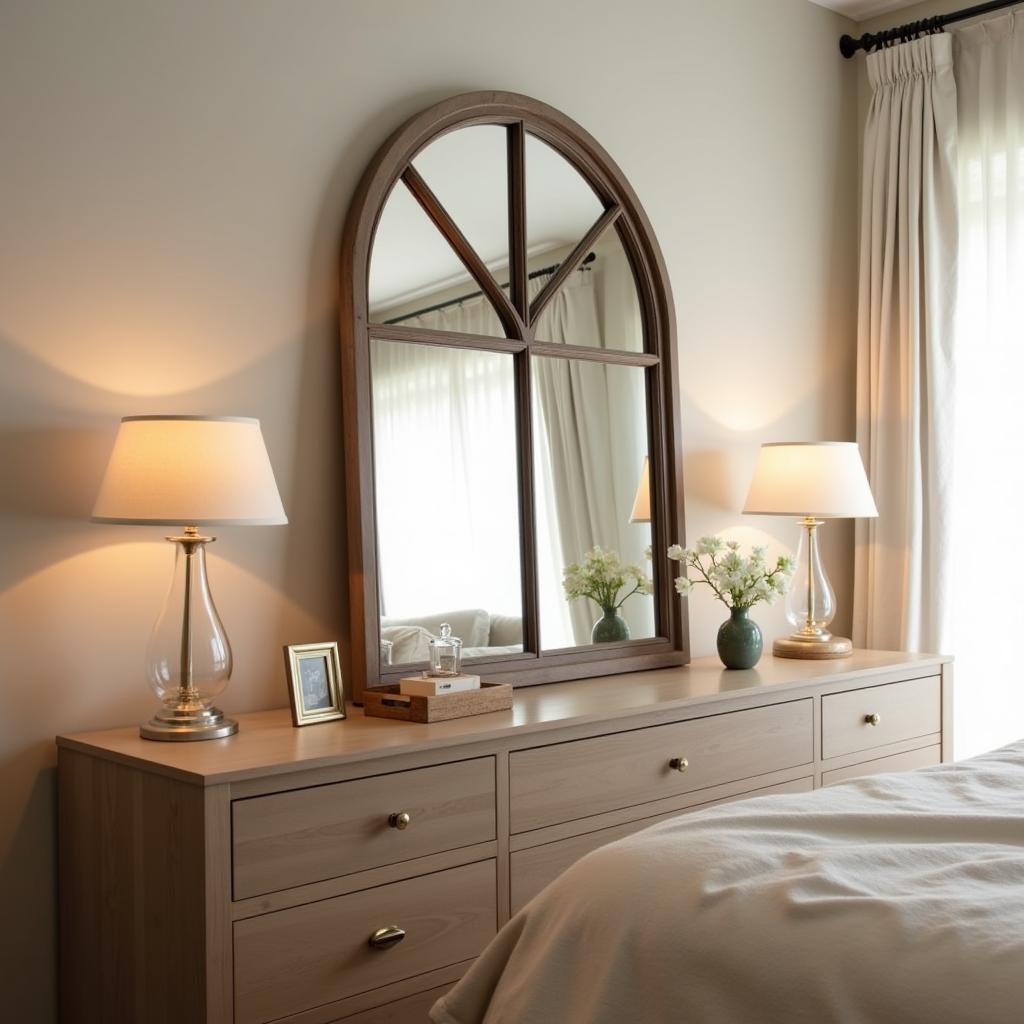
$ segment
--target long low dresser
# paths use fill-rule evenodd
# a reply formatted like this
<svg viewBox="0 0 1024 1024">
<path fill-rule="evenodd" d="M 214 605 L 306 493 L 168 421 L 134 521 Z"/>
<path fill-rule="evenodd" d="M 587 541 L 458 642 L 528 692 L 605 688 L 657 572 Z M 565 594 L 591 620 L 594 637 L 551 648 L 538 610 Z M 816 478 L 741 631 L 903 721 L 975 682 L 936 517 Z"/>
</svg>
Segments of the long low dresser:
<svg viewBox="0 0 1024 1024">
<path fill-rule="evenodd" d="M 909 770 L 951 757 L 952 665 L 943 657 L 860 651 L 842 661 L 804 662 L 765 657 L 753 671 L 726 671 L 712 658 L 685 667 L 518 689 L 512 710 L 425 726 L 367 718 L 355 707 L 344 721 L 293 729 L 287 709 L 242 715 L 237 737 L 191 744 L 145 742 L 134 727 L 59 738 L 61 1019 L 66 1022 L 210 1024 L 402 1024 L 425 1021 L 427 1008 L 456 981 L 501 925 L 570 864 L 591 850 L 673 815 L 756 794 L 805 791 L 873 772 Z"/>
</svg>

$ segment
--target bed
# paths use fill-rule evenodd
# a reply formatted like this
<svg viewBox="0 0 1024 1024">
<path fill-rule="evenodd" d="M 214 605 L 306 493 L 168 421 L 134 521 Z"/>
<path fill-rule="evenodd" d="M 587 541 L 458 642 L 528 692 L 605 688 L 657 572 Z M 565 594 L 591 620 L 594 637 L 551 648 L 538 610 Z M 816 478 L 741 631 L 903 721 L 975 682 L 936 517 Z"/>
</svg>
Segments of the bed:
<svg viewBox="0 0 1024 1024">
<path fill-rule="evenodd" d="M 458 985 L 435 1005 L 431 1017 L 438 1024 L 642 1024 L 646 1022 L 852 1022 L 1018 1024 L 1024 1020 L 1024 745 L 1023 741 L 972 760 L 907 773 L 871 776 L 810 793 L 759 797 L 672 819 L 589 854 L 553 882 L 505 926 Z"/>
</svg>

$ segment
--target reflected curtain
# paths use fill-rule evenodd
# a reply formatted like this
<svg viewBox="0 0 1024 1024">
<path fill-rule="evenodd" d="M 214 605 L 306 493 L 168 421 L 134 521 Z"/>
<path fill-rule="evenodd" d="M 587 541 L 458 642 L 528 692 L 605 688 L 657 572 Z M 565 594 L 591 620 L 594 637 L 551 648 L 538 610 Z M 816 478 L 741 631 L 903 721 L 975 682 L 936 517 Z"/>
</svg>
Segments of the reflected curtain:
<svg viewBox="0 0 1024 1024">
<path fill-rule="evenodd" d="M 515 388 L 510 355 L 377 341 L 372 348 L 374 440 L 382 613 L 391 616 L 420 616 L 452 609 L 479 607 L 490 613 L 521 617 L 521 602 Z M 434 313 L 421 326 L 456 331 L 462 311 L 476 323 L 478 311 L 455 307 Z"/>
<path fill-rule="evenodd" d="M 1024 690 L 1020 687 L 1018 659 L 1013 644 L 991 643 L 992 620 L 1014 624 L 1024 620 L 1024 593 L 1012 569 L 1014 555 L 1006 551 L 1006 569 L 993 563 L 1002 551 L 999 535 L 1014 528 L 1005 519 L 1024 507 L 1024 408 L 1019 387 L 1024 375 L 1024 14 L 1018 12 L 959 29 L 954 34 L 959 130 L 960 278 L 956 338 L 956 473 L 952 540 L 956 556 L 952 652 L 957 657 L 956 754 L 964 757 L 1017 739 L 1024 731 Z"/>
<path fill-rule="evenodd" d="M 545 625 L 544 647 L 549 648 L 589 643 L 595 611 L 586 600 L 566 602 L 561 583 L 562 570 L 569 561 L 579 561 L 587 551 L 616 537 L 614 496 L 609 461 L 611 445 L 607 375 L 603 363 L 539 358 L 533 361 L 536 403 L 534 407 L 539 501 L 538 518 L 548 518 L 548 534 L 559 542 L 552 548 L 541 590 L 541 622 Z M 570 344 L 584 338 L 601 340 L 597 301 L 589 272 L 573 274 L 550 302 L 538 322 L 537 336 L 556 344 Z M 547 281 L 546 277 L 530 281 L 531 301 Z"/>
<path fill-rule="evenodd" d="M 647 446 L 645 416 L 628 416 L 627 410 L 644 410 L 646 401 L 642 372 L 612 378 L 602 363 L 537 358 L 533 361 L 537 544 L 540 610 L 545 649 L 589 643 L 596 610 L 588 601 L 566 602 L 562 585 L 563 567 L 597 545 L 616 549 L 626 561 L 642 562 L 650 530 L 629 524 L 629 515 Z M 617 339 L 615 347 L 640 349 L 642 332 L 635 290 L 625 253 L 601 251 L 592 269 L 572 274 L 551 300 L 537 324 L 537 337 L 554 344 L 588 344 L 605 348 L 608 338 Z M 489 302 L 478 297 L 402 320 L 402 324 L 447 332 L 501 336 L 504 332 Z M 653 602 L 633 599 L 620 611 L 636 636 L 652 636 L 654 631 Z M 398 582 L 384 586 L 388 615 L 400 615 L 414 594 L 396 590 Z M 400 509 L 387 512 L 390 536 L 408 532 L 407 514 Z M 382 405 L 380 425 L 375 410 L 375 430 L 394 435 L 393 415 Z M 499 403 L 488 429 L 497 430 L 514 411 Z M 550 276 L 545 275 L 529 280 L 529 299 L 538 295 Z M 456 406 L 465 401 L 463 384 L 453 379 L 450 385 Z M 384 575 L 384 530 L 382 526 L 382 579 Z M 483 536 L 494 537 L 494 530 L 483 530 Z M 406 421 L 412 414 L 407 410 L 400 413 Z M 613 428 L 612 411 L 619 411 Z M 386 450 L 377 445 L 379 459 Z M 378 371 L 375 354 L 375 389 Z"/>
<path fill-rule="evenodd" d="M 858 521 L 853 635 L 858 646 L 894 650 L 941 650 L 948 635 L 952 593 L 950 512 L 953 453 L 953 340 L 957 253 L 957 112 L 950 35 L 934 35 L 868 55 L 867 68 L 872 94 L 864 141 L 857 373 L 857 437 L 879 511 L 879 519 Z"/>
</svg>

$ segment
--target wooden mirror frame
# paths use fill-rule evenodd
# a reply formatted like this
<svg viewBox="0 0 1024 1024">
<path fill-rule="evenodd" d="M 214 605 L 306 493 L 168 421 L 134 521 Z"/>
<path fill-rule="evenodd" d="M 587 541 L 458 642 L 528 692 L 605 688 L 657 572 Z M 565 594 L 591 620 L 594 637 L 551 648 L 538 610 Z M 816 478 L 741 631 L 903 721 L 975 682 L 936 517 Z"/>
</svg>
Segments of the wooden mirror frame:
<svg viewBox="0 0 1024 1024">
<path fill-rule="evenodd" d="M 531 406 L 531 356 L 538 355 L 589 360 L 646 369 L 653 551 L 662 554 L 671 543 L 684 543 L 682 461 L 674 307 L 663 258 L 647 217 L 624 175 L 597 141 L 572 120 L 546 104 L 515 93 L 477 92 L 453 97 L 411 118 L 384 143 L 366 170 L 351 201 L 342 237 L 340 312 L 344 441 L 346 472 L 352 694 L 357 703 L 365 687 L 393 682 L 421 666 L 408 664 L 381 668 L 379 650 L 380 628 L 373 456 L 370 344 L 372 338 L 510 353 L 514 358 L 519 447 L 518 469 L 523 597 L 523 653 L 472 659 L 472 668 L 484 677 L 525 685 L 685 664 L 690 659 L 685 599 L 677 598 L 663 554 L 654 561 L 656 637 L 543 652 L 539 642 Z M 368 290 L 373 241 L 379 217 L 398 179 L 402 179 L 494 307 L 507 333 L 505 338 L 446 333 L 419 328 L 369 323 Z M 509 290 L 507 296 L 411 162 L 434 139 L 458 128 L 480 124 L 508 126 Z M 644 337 L 642 353 L 534 341 L 531 328 L 545 304 L 583 260 L 602 232 L 614 226 L 631 264 L 640 304 Z M 528 302 L 526 238 L 525 143 L 527 132 L 547 143 L 574 166 L 602 202 L 604 212 L 532 302 Z"/>
</svg>

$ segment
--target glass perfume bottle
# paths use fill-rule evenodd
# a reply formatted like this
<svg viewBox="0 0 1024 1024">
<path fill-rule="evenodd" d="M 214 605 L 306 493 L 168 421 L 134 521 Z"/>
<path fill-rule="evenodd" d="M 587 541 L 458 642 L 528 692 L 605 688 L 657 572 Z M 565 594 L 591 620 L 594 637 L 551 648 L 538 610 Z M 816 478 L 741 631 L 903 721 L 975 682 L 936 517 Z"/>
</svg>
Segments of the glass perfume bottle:
<svg viewBox="0 0 1024 1024">
<path fill-rule="evenodd" d="M 436 677 L 446 677 L 459 676 L 461 669 L 462 640 L 452 635 L 450 624 L 442 623 L 440 627 L 440 637 L 431 639 L 429 643 L 430 663 L 429 675 Z"/>
</svg>

